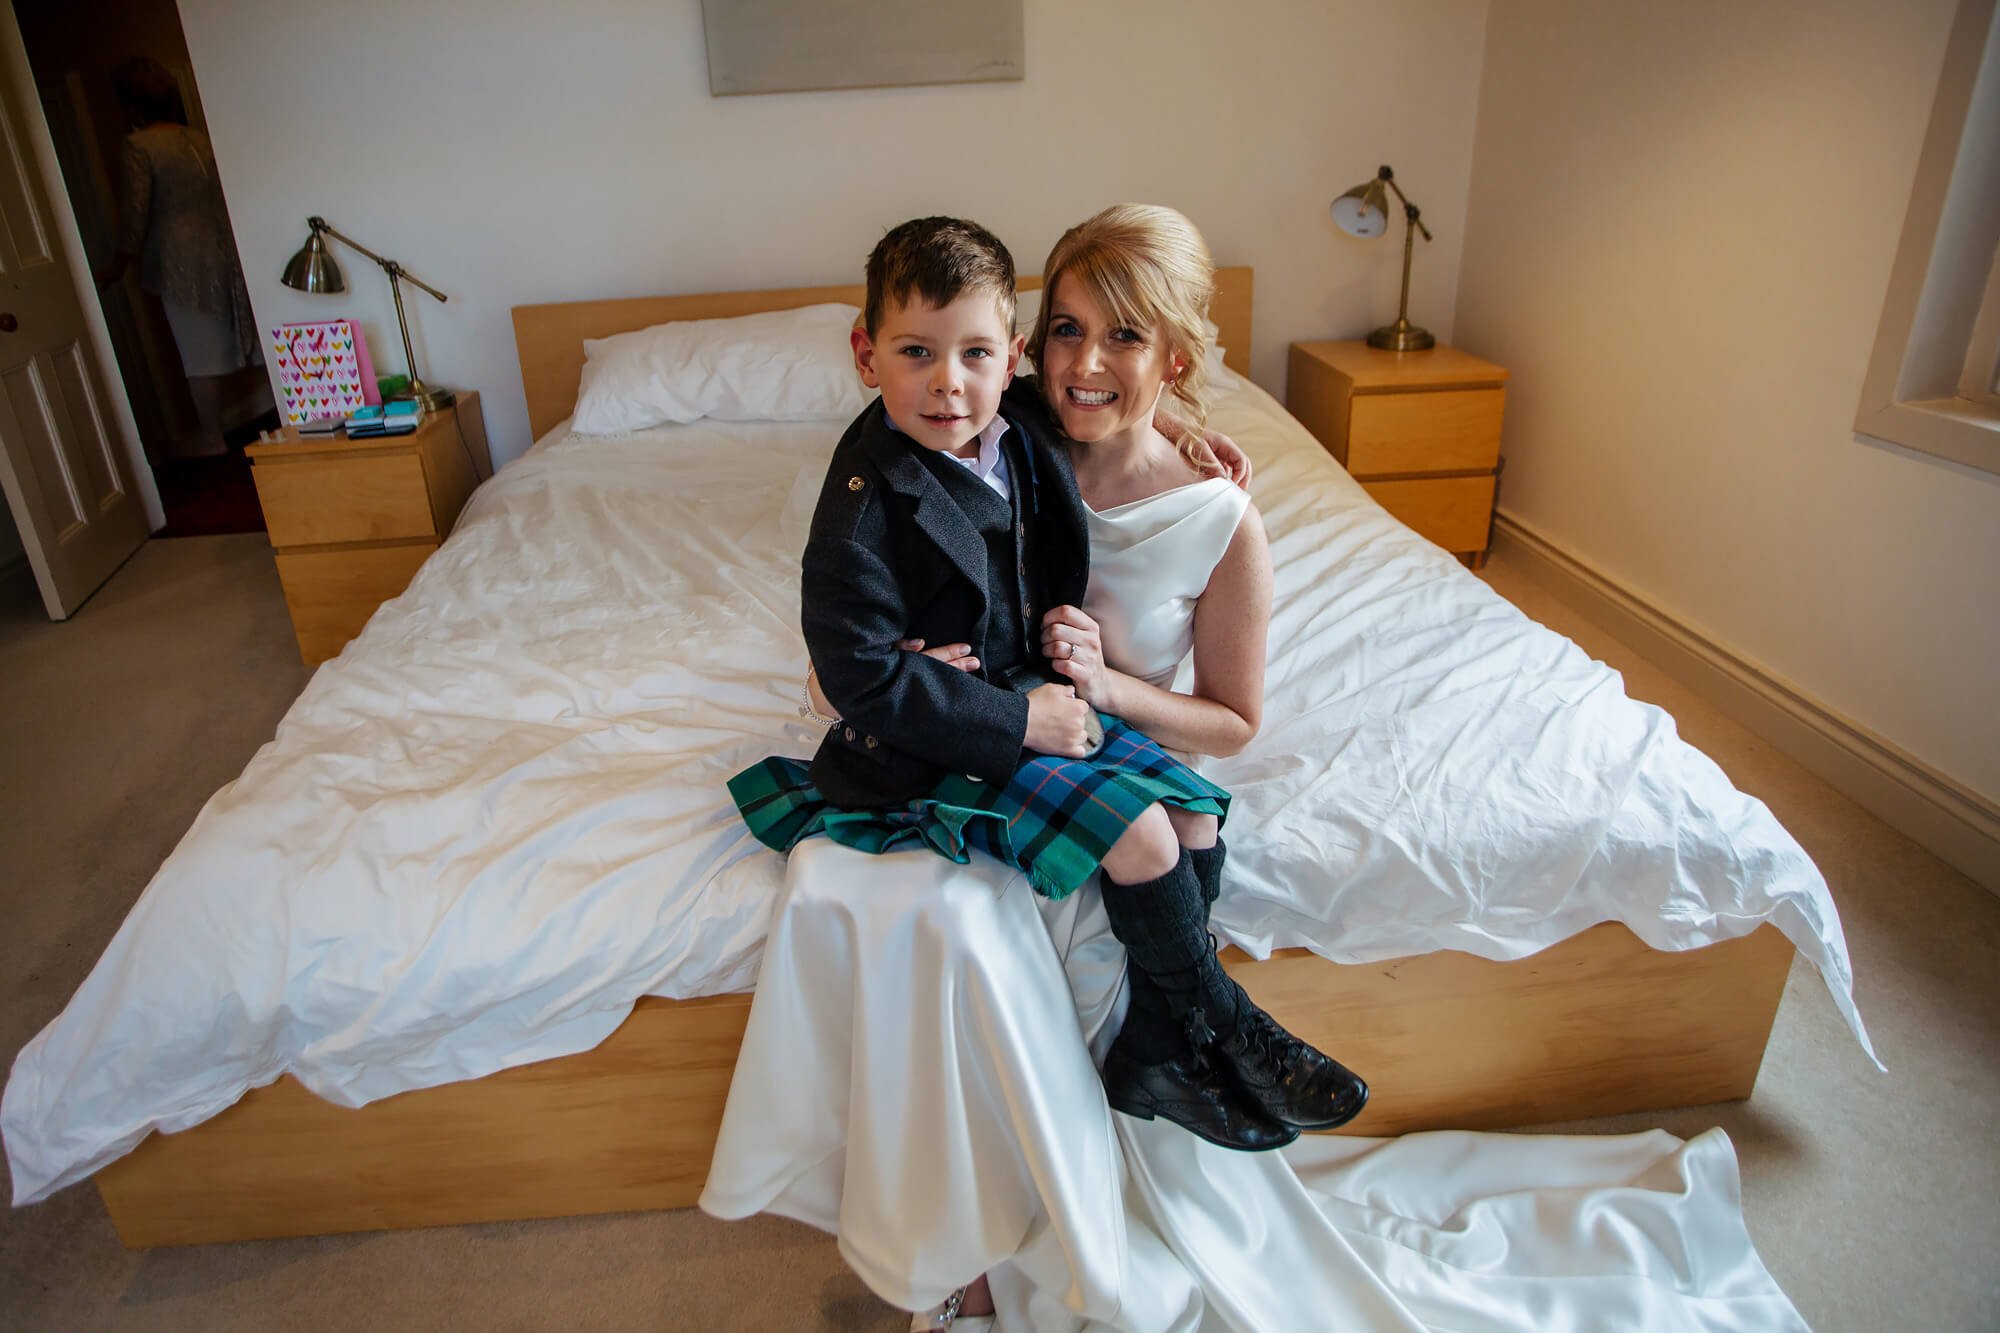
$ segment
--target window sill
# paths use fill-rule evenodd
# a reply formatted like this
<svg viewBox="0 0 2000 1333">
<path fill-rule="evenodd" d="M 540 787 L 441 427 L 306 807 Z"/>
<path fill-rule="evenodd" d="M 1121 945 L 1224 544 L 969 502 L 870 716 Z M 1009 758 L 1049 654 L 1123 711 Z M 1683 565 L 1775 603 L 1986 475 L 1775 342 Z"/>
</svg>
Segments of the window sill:
<svg viewBox="0 0 2000 1333">
<path fill-rule="evenodd" d="M 2000 475 L 2000 410 L 1960 398 L 1897 401 L 1858 413 L 1853 427 L 1858 434 Z"/>
</svg>

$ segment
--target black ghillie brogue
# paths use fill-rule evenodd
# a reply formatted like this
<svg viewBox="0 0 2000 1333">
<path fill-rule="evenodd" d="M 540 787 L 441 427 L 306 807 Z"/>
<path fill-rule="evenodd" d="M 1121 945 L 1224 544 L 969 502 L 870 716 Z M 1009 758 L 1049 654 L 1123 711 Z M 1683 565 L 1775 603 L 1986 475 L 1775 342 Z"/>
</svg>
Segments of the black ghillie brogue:
<svg viewBox="0 0 2000 1333">
<path fill-rule="evenodd" d="M 1268 1116 L 1287 1125 L 1306 1130 L 1331 1129 L 1350 1122 L 1366 1105 L 1369 1090 L 1362 1079 L 1333 1059 L 1289 1033 L 1261 1009 L 1252 1007 L 1239 1023 L 1237 1029 L 1208 1048 L 1209 1059 L 1223 1071 L 1238 1088 Z"/>
<path fill-rule="evenodd" d="M 1202 1046 L 1190 1044 L 1163 1062 L 1142 1063 L 1115 1042 L 1103 1068 L 1103 1082 L 1111 1108 L 1139 1119 L 1165 1119 L 1218 1146 L 1241 1151 L 1266 1151 L 1282 1147 L 1297 1139 L 1299 1130 L 1275 1120 L 1247 1097 L 1209 1061 Z M 1191 1017 L 1193 1025 L 1200 1025 L 1199 1009 Z"/>
</svg>

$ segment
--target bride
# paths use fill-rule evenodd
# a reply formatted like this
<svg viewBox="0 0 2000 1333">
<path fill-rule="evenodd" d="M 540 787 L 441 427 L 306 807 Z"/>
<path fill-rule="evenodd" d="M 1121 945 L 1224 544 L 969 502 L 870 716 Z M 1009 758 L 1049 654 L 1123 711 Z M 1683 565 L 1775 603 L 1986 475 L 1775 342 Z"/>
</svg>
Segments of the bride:
<svg viewBox="0 0 2000 1333">
<path fill-rule="evenodd" d="M 794 849 L 701 1207 L 720 1218 L 773 1210 L 833 1232 L 848 1263 L 884 1300 L 917 1311 L 912 1328 L 972 1330 L 997 1306 L 1001 1328 L 1498 1328 L 1540 1324 L 1716 1326 L 1715 1281 L 1731 1294 L 1725 1327 L 1801 1327 L 1753 1254 L 1734 1207 L 1733 1156 L 1718 1134 L 1686 1144 L 1659 1133 L 1553 1150 L 1532 1137 L 1435 1134 L 1392 1142 L 1308 1137 L 1281 1154 L 1230 1153 L 1161 1122 L 1114 1113 L 1116 1064 L 1096 1070 L 1123 1026 L 1143 1027 L 1162 1002 L 1127 965 L 1094 890 L 1052 903 L 999 863 L 942 864 L 927 850 L 869 857 L 866 893 L 854 892 L 853 852 L 816 838 Z M 1195 227 L 1171 209 L 1119 205 L 1066 232 L 1046 263 L 1044 301 L 1028 343 L 1043 396 L 1068 437 L 1090 533 L 1090 584 L 1083 608 L 1056 608 L 1043 621 L 1045 652 L 1085 700 L 1172 748 L 1198 755 L 1240 751 L 1259 728 L 1273 575 L 1263 524 L 1247 495 L 1154 427 L 1161 399 L 1203 422 L 1211 259 Z M 1173 812 L 1183 845 L 1210 850 L 1201 869 L 1208 903 L 1226 888 L 1214 818 Z M 1709 1253 L 1679 1254 L 1674 1235 L 1728 1236 Z M 927 651 L 969 667 L 964 644 Z M 1171 688 L 1191 654 L 1192 690 Z"/>
</svg>

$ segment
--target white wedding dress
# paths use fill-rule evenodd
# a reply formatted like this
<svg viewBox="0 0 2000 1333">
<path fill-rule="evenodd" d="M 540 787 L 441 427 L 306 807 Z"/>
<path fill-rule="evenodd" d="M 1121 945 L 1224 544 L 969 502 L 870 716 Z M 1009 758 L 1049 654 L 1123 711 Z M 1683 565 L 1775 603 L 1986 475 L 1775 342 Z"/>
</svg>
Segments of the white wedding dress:
<svg viewBox="0 0 2000 1333">
<path fill-rule="evenodd" d="M 923 1310 L 980 1273 L 989 1272 L 1001 1329 L 1249 1330 L 1340 1329 L 1804 1329 L 1804 1324 L 1759 1260 L 1742 1221 L 1734 1151 L 1720 1130 L 1684 1142 L 1664 1132 L 1597 1138 L 1431 1132 L 1384 1141 L 1309 1134 L 1281 1153 L 1243 1154 L 1214 1147 L 1163 1121 L 1142 1122 L 1109 1111 L 1095 1067 L 1122 1010 L 1124 961 L 1093 885 L 1058 903 L 1035 896 L 1022 874 L 983 857 L 959 867 L 924 849 L 874 857 L 813 838 L 793 852 L 701 1207 L 724 1219 L 770 1210 L 833 1232 L 848 1263 L 887 1302 Z M 1237 487 L 1212 479 L 1090 516 L 1093 571 L 1085 609 L 1099 621 L 1109 661 L 1156 684 L 1171 685 L 1191 646 L 1194 605 L 1248 503 Z"/>
</svg>

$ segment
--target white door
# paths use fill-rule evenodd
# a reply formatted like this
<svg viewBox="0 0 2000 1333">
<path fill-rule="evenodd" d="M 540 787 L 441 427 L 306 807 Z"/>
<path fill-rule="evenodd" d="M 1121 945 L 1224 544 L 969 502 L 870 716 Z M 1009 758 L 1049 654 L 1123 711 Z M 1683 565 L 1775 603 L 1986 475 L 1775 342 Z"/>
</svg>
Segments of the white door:
<svg viewBox="0 0 2000 1333">
<path fill-rule="evenodd" d="M 148 536 L 147 519 L 114 425 L 113 407 L 104 394 L 107 381 L 91 344 L 69 263 L 36 167 L 30 115 L 37 114 L 35 100 L 23 97 L 14 61 L 0 57 L 0 478 L 50 617 L 65 620 Z"/>
</svg>

